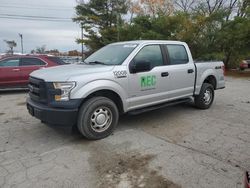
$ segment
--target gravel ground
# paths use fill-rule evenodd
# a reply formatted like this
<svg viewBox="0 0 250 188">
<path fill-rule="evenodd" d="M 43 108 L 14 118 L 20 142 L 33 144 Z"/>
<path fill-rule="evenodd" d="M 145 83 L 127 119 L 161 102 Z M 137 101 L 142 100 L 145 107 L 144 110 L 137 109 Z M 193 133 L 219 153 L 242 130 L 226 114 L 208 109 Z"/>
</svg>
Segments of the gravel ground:
<svg viewBox="0 0 250 188">
<path fill-rule="evenodd" d="M 216 96 L 213 106 L 207 110 L 198 110 L 189 105 L 180 105 L 133 116 L 126 115 L 121 117 L 119 125 L 114 134 L 105 139 L 97 141 L 90 141 L 86 140 L 76 133 L 70 133 L 68 130 L 50 127 L 43 124 L 38 120 L 30 116 L 26 110 L 25 101 L 27 94 L 23 92 L 8 92 L 0 93 L 0 187 L 32 187 L 80 187 L 120 188 L 139 187 L 166 187 L 170 188 L 189 187 L 204 187 L 219 188 L 243 187 L 243 172 L 250 168 L 250 78 L 243 79 L 227 77 L 226 89 L 216 91 Z"/>
</svg>

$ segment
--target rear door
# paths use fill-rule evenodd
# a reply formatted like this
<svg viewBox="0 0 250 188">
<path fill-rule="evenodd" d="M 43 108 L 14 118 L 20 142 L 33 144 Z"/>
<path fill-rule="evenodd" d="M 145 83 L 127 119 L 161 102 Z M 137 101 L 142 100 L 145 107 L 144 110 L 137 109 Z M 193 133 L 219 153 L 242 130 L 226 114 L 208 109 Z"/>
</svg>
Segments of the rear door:
<svg viewBox="0 0 250 188">
<path fill-rule="evenodd" d="M 20 59 L 18 58 L 7 58 L 0 61 L 0 88 L 4 88 L 17 87 L 20 85 L 20 66 L 19 68 Z"/>
<path fill-rule="evenodd" d="M 41 68 L 43 68 L 48 64 L 38 58 L 30 57 L 24 57 L 20 59 L 20 81 L 22 85 L 26 85 L 28 84 L 29 74 L 32 72 Z"/>
<path fill-rule="evenodd" d="M 195 66 L 192 59 L 189 58 L 188 55 L 187 51 L 184 45 L 178 44 L 164 44 L 169 65 L 168 66 L 169 77 L 168 78 L 170 82 L 170 86 L 169 84 L 166 89 L 169 91 L 168 95 L 169 99 L 173 99 L 180 98 L 187 96 L 192 96 L 194 91 L 195 73 Z"/>
</svg>

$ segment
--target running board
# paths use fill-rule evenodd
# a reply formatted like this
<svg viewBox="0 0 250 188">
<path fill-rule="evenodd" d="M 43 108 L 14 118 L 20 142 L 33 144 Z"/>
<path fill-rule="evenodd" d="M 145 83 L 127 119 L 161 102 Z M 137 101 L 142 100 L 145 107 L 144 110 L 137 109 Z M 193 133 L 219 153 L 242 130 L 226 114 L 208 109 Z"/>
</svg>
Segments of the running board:
<svg viewBox="0 0 250 188">
<path fill-rule="evenodd" d="M 186 98 L 184 99 L 180 99 L 173 101 L 160 104 L 156 105 L 143 108 L 134 110 L 128 112 L 128 114 L 133 115 L 135 115 L 150 111 L 151 111 L 162 108 L 175 105 L 182 103 L 190 102 L 193 100 L 190 98 Z"/>
</svg>

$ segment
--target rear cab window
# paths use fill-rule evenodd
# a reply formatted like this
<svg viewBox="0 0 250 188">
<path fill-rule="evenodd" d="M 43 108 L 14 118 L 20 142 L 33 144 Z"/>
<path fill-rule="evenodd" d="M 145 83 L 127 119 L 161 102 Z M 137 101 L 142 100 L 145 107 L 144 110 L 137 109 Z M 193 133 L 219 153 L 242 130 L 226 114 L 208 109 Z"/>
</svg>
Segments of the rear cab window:
<svg viewBox="0 0 250 188">
<path fill-rule="evenodd" d="M 18 67 L 20 62 L 20 59 L 18 58 L 10 58 L 6 59 L 0 60 L 0 67 Z"/>
<path fill-rule="evenodd" d="M 189 61 L 188 55 L 186 49 L 183 45 L 175 44 L 177 45 L 173 44 L 170 44 L 166 45 L 167 52 L 169 60 L 169 64 L 171 65 L 175 65 L 184 64 L 188 63 Z"/>
<path fill-rule="evenodd" d="M 46 63 L 41 60 L 37 58 L 21 58 L 20 65 L 21 66 L 39 66 L 46 65 Z"/>
</svg>

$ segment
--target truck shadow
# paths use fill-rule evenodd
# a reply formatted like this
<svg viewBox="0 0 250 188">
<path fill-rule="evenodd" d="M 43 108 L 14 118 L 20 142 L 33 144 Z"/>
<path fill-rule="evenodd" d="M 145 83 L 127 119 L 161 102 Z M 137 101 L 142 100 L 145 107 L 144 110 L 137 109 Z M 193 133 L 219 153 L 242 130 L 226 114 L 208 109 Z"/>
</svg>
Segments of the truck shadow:
<svg viewBox="0 0 250 188">
<path fill-rule="evenodd" d="M 154 124 L 160 124 L 163 122 L 167 124 L 167 120 L 168 121 L 170 117 L 171 119 L 176 118 L 181 118 L 183 113 L 190 113 L 191 111 L 195 111 L 194 105 L 191 103 L 187 103 L 189 104 L 181 104 L 173 106 L 163 108 L 147 112 L 141 113 L 143 114 L 134 115 L 126 114 L 121 116 L 120 119 L 119 124 L 117 129 L 120 130 L 128 129 L 133 128 L 140 128 L 144 126 L 154 126 Z"/>
<path fill-rule="evenodd" d="M 162 126 L 166 127 L 170 121 L 170 117 L 172 120 L 177 118 L 182 118 L 183 114 L 189 113 L 193 113 L 193 111 L 197 111 L 196 110 L 191 102 L 190 104 L 181 104 L 174 106 L 167 107 L 147 112 L 146 112 L 136 115 L 125 114 L 121 116 L 117 127 L 114 132 L 114 134 L 118 131 L 122 131 L 130 129 L 134 129 L 153 128 L 157 125 L 158 126 Z M 72 140 L 79 141 L 88 141 L 88 140 L 84 138 L 78 130 L 77 126 L 76 125 L 71 128 L 57 126 L 55 125 L 48 125 L 46 124 L 47 127 L 54 130 L 56 134 L 63 136 L 61 137 L 67 137 L 69 136 L 75 139 Z"/>
<path fill-rule="evenodd" d="M 3 95 L 9 95 L 24 94 L 28 94 L 28 89 L 20 89 L 16 90 L 18 89 L 13 90 L 9 89 L 10 90 L 1 90 L 0 88 L 0 96 Z"/>
</svg>

